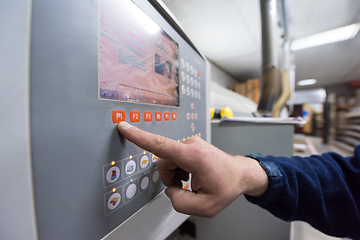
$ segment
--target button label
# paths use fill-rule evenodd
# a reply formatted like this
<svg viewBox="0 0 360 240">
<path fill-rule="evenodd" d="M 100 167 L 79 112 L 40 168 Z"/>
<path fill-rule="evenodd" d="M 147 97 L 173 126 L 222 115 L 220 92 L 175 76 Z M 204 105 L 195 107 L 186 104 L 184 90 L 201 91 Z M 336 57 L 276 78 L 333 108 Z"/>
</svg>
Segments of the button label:
<svg viewBox="0 0 360 240">
<path fill-rule="evenodd" d="M 113 182 L 117 181 L 120 176 L 120 169 L 118 167 L 114 166 L 112 167 L 108 170 L 108 171 L 106 175 L 106 179 L 109 183 L 113 183 Z"/>
<path fill-rule="evenodd" d="M 136 169 L 136 165 L 135 161 L 132 160 L 130 161 L 126 164 L 125 170 L 126 174 L 130 175 L 130 174 L 134 173 Z"/>
<path fill-rule="evenodd" d="M 149 159 L 148 156 L 145 155 L 141 158 L 140 163 L 140 167 L 142 168 L 146 168 L 147 167 L 149 163 Z"/>
<path fill-rule="evenodd" d="M 111 195 L 108 201 L 107 205 L 108 209 L 112 210 L 116 208 L 120 204 L 121 200 L 121 195 L 119 193 L 115 193 Z"/>
<path fill-rule="evenodd" d="M 162 113 L 160 112 L 155 112 L 155 120 L 157 121 L 161 121 L 162 119 Z"/>
<path fill-rule="evenodd" d="M 145 122 L 149 122 L 152 121 L 152 112 L 148 111 L 145 111 L 144 114 L 144 120 Z"/>
<path fill-rule="evenodd" d="M 165 112 L 164 115 L 164 119 L 165 121 L 169 121 L 170 119 L 170 113 L 169 112 Z"/>
<path fill-rule="evenodd" d="M 140 111 L 131 111 L 130 114 L 130 121 L 133 122 L 140 122 Z"/>
<path fill-rule="evenodd" d="M 112 113 L 112 119 L 113 123 L 120 123 L 121 121 L 125 121 L 125 119 L 126 115 L 124 110 L 114 110 Z"/>
</svg>

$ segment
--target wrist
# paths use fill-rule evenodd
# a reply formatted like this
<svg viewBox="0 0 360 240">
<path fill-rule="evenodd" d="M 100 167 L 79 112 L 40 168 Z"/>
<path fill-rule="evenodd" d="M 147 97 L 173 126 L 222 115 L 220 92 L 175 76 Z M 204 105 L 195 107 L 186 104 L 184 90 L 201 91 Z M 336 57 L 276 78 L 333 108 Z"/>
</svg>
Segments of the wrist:
<svg viewBox="0 0 360 240">
<path fill-rule="evenodd" d="M 265 171 L 261 165 L 260 166 L 259 162 L 252 158 L 240 156 L 242 164 L 241 176 L 241 183 L 239 184 L 243 184 L 243 192 L 241 193 L 246 194 L 255 197 L 259 197 L 263 195 L 266 191 L 268 187 L 268 177 Z"/>
</svg>

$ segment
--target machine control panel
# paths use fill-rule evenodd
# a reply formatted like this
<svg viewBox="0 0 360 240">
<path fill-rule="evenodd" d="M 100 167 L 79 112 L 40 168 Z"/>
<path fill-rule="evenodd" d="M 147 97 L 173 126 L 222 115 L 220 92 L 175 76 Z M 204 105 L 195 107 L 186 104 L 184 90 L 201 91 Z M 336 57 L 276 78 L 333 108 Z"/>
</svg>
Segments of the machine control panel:
<svg viewBox="0 0 360 240">
<path fill-rule="evenodd" d="M 41 0 L 33 0 L 31 44 L 31 73 L 30 82 L 32 166 L 37 227 L 39 239 L 101 239 L 129 218 L 163 191 L 165 187 L 161 182 L 157 166 L 157 156 L 138 147 L 119 134 L 117 124 L 122 121 L 126 121 L 143 130 L 181 142 L 191 137 L 200 137 L 206 140 L 206 62 L 198 53 L 148 0 L 127 0 L 65 1 L 55 0 L 50 4 L 46 4 Z M 185 183 L 183 187 L 190 189 L 190 185 Z"/>
<path fill-rule="evenodd" d="M 126 121 L 143 130 L 182 142 L 191 137 L 200 137 L 206 140 L 206 64 L 203 58 L 148 0 L 105 0 L 85 1 L 55 0 L 50 4 L 46 4 L 41 0 L 33 0 L 31 44 L 30 98 L 32 170 L 33 174 L 36 217 L 39 239 L 99 239 L 103 238 L 160 194 L 165 188 L 160 179 L 157 164 L 157 156 L 138 147 L 121 136 L 117 129 L 118 122 Z M 183 187 L 190 189 L 190 185 L 185 183 Z"/>
</svg>

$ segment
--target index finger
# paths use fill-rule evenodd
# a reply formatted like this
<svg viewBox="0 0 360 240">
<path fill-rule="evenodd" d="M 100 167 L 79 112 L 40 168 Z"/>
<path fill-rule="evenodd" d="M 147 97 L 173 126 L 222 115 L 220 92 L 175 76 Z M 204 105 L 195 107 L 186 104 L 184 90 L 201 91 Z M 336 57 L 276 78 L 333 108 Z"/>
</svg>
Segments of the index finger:
<svg viewBox="0 0 360 240">
<path fill-rule="evenodd" d="M 187 158 L 184 156 L 188 156 L 188 149 L 187 145 L 177 142 L 173 140 L 160 135 L 153 134 L 142 130 L 125 122 L 120 122 L 118 125 L 118 129 L 121 134 L 128 140 L 138 146 L 152 153 L 161 158 L 173 161 L 175 163 L 180 167 L 182 165 L 186 165 Z"/>
</svg>

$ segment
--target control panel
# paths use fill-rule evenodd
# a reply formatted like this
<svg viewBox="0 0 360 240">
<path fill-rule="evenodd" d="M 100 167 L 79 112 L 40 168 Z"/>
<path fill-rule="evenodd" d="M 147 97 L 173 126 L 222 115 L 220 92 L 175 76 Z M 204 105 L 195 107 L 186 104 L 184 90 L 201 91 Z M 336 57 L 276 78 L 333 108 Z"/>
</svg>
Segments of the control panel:
<svg viewBox="0 0 360 240">
<path fill-rule="evenodd" d="M 119 122 L 125 121 L 146 131 L 157 134 L 182 142 L 191 137 L 206 138 L 206 66 L 204 58 L 150 1 L 142 0 L 54 1 L 50 4 L 40 0 L 33 0 L 31 44 L 30 98 L 32 164 L 36 217 L 39 239 L 101 239 L 141 209 L 164 190 L 157 167 L 157 156 L 133 144 L 120 135 L 116 127 Z M 185 182 L 184 187 L 188 188 L 189 184 Z"/>
</svg>

